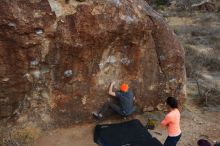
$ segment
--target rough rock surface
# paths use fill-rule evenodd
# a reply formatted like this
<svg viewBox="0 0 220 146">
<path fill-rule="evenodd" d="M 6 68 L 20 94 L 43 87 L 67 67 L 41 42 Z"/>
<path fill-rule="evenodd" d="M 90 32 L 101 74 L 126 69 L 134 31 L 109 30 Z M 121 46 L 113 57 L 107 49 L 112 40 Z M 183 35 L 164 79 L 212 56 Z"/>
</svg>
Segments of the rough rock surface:
<svg viewBox="0 0 220 146">
<path fill-rule="evenodd" d="M 212 12 L 216 10 L 216 8 L 215 3 L 210 0 L 205 0 L 199 3 L 193 4 L 191 7 L 192 9 L 199 10 L 207 11 Z"/>
<path fill-rule="evenodd" d="M 91 119 L 90 112 L 96 110 L 108 99 L 107 90 L 111 81 L 117 81 L 117 85 L 122 82 L 127 82 L 134 91 L 137 98 L 139 107 L 150 105 L 156 106 L 163 101 L 168 96 L 177 96 L 182 102 L 185 97 L 185 78 L 184 51 L 176 36 L 159 14 L 152 10 L 144 0 L 87 0 L 83 2 L 71 0 L 66 4 L 64 0 L 35 0 L 31 1 L 21 0 L 2 0 L 0 3 L 0 107 L 0 118 L 16 115 L 19 117 L 18 121 L 30 120 L 45 123 L 55 122 L 63 126 L 73 122 L 79 122 Z M 28 117 L 24 118 L 25 113 Z"/>
</svg>

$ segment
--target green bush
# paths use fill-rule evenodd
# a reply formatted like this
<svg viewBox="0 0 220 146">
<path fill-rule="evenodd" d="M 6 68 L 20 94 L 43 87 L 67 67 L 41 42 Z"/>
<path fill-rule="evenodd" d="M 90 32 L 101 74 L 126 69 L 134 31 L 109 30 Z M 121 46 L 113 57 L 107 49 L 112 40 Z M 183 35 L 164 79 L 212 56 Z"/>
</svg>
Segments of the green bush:
<svg viewBox="0 0 220 146">
<path fill-rule="evenodd" d="M 163 0 L 156 0 L 155 3 L 157 6 L 166 5 L 166 2 Z"/>
</svg>

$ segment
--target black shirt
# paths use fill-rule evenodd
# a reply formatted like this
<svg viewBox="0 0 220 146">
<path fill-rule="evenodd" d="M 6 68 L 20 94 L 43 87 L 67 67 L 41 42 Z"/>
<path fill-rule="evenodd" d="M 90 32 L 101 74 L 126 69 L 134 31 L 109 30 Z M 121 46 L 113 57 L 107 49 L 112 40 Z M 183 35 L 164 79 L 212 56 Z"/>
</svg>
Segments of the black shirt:
<svg viewBox="0 0 220 146">
<path fill-rule="evenodd" d="M 122 111 L 126 113 L 127 114 L 131 114 L 133 111 L 133 99 L 134 95 L 132 91 L 130 90 L 129 90 L 126 92 L 116 91 L 115 94 L 116 92 L 116 97 L 118 97 L 121 105 Z"/>
</svg>

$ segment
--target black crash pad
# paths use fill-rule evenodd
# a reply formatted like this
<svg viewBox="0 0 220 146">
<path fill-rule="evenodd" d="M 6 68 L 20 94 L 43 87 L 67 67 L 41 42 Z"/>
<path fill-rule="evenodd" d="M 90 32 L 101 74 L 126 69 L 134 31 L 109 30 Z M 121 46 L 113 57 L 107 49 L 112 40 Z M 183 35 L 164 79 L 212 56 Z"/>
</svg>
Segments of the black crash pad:
<svg viewBox="0 0 220 146">
<path fill-rule="evenodd" d="M 114 124 L 110 124 L 96 125 L 94 133 L 94 142 L 101 146 L 163 146 L 157 139 L 152 137 L 151 135 L 147 130 L 141 123 L 139 120 L 135 119 L 133 120 L 121 123 Z"/>
</svg>

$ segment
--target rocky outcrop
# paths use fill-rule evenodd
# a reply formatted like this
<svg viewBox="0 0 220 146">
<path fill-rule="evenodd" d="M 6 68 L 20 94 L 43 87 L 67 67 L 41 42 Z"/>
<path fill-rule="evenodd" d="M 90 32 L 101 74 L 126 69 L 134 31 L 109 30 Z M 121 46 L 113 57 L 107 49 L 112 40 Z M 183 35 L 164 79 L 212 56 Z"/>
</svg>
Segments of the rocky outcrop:
<svg viewBox="0 0 220 146">
<path fill-rule="evenodd" d="M 204 0 L 199 3 L 193 4 L 191 7 L 192 9 L 197 10 L 207 11 L 211 12 L 216 11 L 216 8 L 215 3 L 210 0 Z"/>
<path fill-rule="evenodd" d="M 33 115 L 37 115 L 39 122 L 50 122 L 55 121 L 56 123 L 66 125 L 71 122 L 80 122 L 91 118 L 90 112 L 99 108 L 108 97 L 107 92 L 108 87 L 111 81 L 115 80 L 118 84 L 122 82 L 127 82 L 134 91 L 138 101 L 138 106 L 143 107 L 149 105 L 156 105 L 164 101 L 167 96 L 177 96 L 182 102 L 185 97 L 185 78 L 184 51 L 173 31 L 171 31 L 160 15 L 151 9 L 147 3 L 143 0 L 136 1 L 132 0 L 87 0 L 82 2 L 73 0 L 66 1 L 60 0 L 36 0 L 32 1 L 18 0 L 7 1 L 3 0 L 0 4 L 0 80 L 1 78 L 0 90 L 1 118 L 16 114 L 22 116 L 24 113 L 29 114 L 27 120 L 34 120 Z"/>
</svg>

